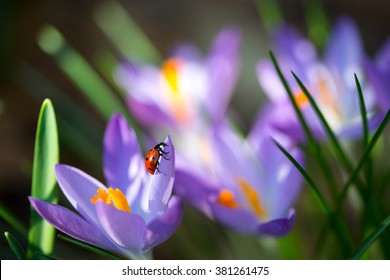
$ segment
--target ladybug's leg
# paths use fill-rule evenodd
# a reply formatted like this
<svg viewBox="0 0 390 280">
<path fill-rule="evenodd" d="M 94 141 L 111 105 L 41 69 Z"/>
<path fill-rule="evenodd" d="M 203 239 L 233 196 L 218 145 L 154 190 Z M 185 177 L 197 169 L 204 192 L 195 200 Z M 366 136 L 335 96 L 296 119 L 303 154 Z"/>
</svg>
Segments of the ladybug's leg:
<svg viewBox="0 0 390 280">
<path fill-rule="evenodd" d="M 160 157 L 161 155 L 164 159 L 168 160 L 170 159 L 166 157 L 164 157 L 170 153 L 168 152 L 161 151 L 160 153 Z"/>
<path fill-rule="evenodd" d="M 157 172 L 158 172 L 164 175 L 166 175 L 166 174 L 161 172 L 158 168 L 157 166 L 155 174 Z"/>
</svg>

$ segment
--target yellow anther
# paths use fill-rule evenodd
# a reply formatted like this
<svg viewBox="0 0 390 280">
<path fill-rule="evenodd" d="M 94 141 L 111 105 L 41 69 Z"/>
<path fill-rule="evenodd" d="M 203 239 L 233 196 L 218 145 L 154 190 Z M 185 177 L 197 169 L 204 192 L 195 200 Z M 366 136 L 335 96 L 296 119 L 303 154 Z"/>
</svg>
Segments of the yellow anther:
<svg viewBox="0 0 390 280">
<path fill-rule="evenodd" d="M 234 208 L 238 208 L 238 204 L 235 200 L 233 193 L 229 190 L 225 189 L 222 189 L 219 193 L 218 197 L 216 202 L 221 205 L 226 207 L 234 209 Z"/>
<path fill-rule="evenodd" d="M 260 197 L 253 187 L 251 186 L 249 182 L 242 178 L 238 178 L 237 182 L 241 189 L 242 189 L 243 193 L 246 198 L 251 209 L 256 215 L 259 219 L 265 220 L 266 216 L 266 211 L 261 201 Z"/>
<path fill-rule="evenodd" d="M 121 190 L 117 188 L 117 189 L 108 188 L 108 190 L 107 191 L 101 188 L 97 190 L 97 194 L 93 197 L 90 200 L 91 203 L 96 204 L 97 201 L 100 200 L 109 205 L 113 203 L 116 209 L 126 212 L 130 213 L 131 212 L 129 204 L 126 197 Z"/>
</svg>

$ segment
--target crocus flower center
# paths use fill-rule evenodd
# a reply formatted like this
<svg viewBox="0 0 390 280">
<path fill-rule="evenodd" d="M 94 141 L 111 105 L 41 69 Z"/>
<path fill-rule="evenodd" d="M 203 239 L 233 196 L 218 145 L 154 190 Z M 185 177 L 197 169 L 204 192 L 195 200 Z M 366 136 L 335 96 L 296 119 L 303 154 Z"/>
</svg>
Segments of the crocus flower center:
<svg viewBox="0 0 390 280">
<path fill-rule="evenodd" d="M 217 200 L 217 203 L 223 206 L 234 209 L 234 208 L 238 208 L 238 206 L 239 206 L 234 197 L 234 195 L 231 191 L 226 189 L 222 189 L 219 193 Z"/>
<path fill-rule="evenodd" d="M 300 109 L 304 108 L 309 105 L 309 101 L 305 94 L 304 94 L 302 90 L 299 90 L 294 96 L 294 98 L 297 104 Z"/>
<path fill-rule="evenodd" d="M 258 194 L 255 190 L 250 184 L 249 182 L 242 178 L 238 178 L 237 181 L 238 184 L 241 189 L 242 190 L 245 197 L 251 210 L 255 213 L 257 217 L 263 220 L 266 218 L 266 211 Z"/>
<path fill-rule="evenodd" d="M 321 75 L 318 78 L 317 84 L 319 92 L 319 99 L 322 104 L 329 109 L 333 110 L 334 113 L 339 117 L 341 117 L 341 113 L 338 104 L 333 95 L 329 85 L 326 79 L 326 78 Z"/>
<path fill-rule="evenodd" d="M 189 119 L 190 116 L 188 110 L 188 106 L 186 106 L 186 102 L 183 93 L 181 92 L 179 83 L 180 81 L 180 74 L 182 70 L 183 66 L 183 62 L 180 58 L 173 58 L 169 59 L 163 64 L 161 72 L 168 86 L 167 90 L 169 97 L 171 109 L 176 120 L 180 123 L 186 123 Z"/>
<path fill-rule="evenodd" d="M 126 212 L 130 213 L 131 212 L 129 204 L 126 197 L 121 190 L 117 188 L 117 189 L 108 188 L 108 190 L 103 189 L 99 188 L 96 195 L 90 199 L 90 203 L 96 204 L 98 200 L 100 200 L 109 205 L 113 204 L 116 209 Z"/>
</svg>

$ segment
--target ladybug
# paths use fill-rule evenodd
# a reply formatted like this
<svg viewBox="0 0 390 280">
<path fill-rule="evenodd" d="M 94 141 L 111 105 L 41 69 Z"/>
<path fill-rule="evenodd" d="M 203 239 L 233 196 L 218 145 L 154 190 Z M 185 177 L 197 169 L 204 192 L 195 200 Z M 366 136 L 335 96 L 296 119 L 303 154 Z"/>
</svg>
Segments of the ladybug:
<svg viewBox="0 0 390 280">
<path fill-rule="evenodd" d="M 170 160 L 165 156 L 169 153 L 168 152 L 164 152 L 163 149 L 165 146 L 169 146 L 164 142 L 162 142 L 158 144 L 147 153 L 145 157 L 145 166 L 147 170 L 150 174 L 154 175 L 156 170 L 159 172 L 161 171 L 158 168 L 160 161 L 159 161 L 161 156 L 162 157 L 167 160 Z"/>
</svg>

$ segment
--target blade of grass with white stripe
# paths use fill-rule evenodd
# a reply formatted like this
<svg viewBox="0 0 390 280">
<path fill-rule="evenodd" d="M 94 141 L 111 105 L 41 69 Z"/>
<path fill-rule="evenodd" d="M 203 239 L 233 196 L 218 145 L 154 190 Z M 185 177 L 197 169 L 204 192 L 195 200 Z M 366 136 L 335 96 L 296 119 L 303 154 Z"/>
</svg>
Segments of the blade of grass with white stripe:
<svg viewBox="0 0 390 280">
<path fill-rule="evenodd" d="M 344 224 L 339 222 L 338 218 L 332 212 L 329 206 L 316 185 L 314 181 L 311 177 L 306 171 L 295 159 L 279 142 L 272 138 L 272 140 L 280 150 L 290 161 L 294 165 L 304 178 L 308 184 L 318 203 L 323 212 L 327 218 L 330 224 L 333 225 L 336 232 L 340 240 L 343 247 L 343 252 L 349 252 L 351 245 L 351 239 L 349 238 L 347 230 Z"/>
<path fill-rule="evenodd" d="M 40 111 L 37 128 L 35 143 L 33 167 L 32 180 L 32 186 L 31 195 L 35 198 L 43 200 L 52 203 L 56 203 L 58 199 L 58 191 L 56 187 L 56 180 L 54 172 L 54 167 L 59 161 L 59 149 L 57 127 L 54 109 L 50 100 L 46 99 L 43 103 Z M 31 258 L 34 252 L 39 252 L 48 255 L 52 253 L 54 245 L 55 233 L 55 229 L 40 217 L 33 208 L 31 208 L 30 227 L 28 237 L 29 242 L 28 251 L 28 256 Z"/>
<path fill-rule="evenodd" d="M 272 51 L 270 51 L 269 54 L 271 58 L 272 62 L 285 89 L 296 114 L 306 136 L 309 146 L 310 151 L 313 153 L 316 158 L 317 163 L 319 164 L 332 196 L 335 200 L 337 196 L 336 182 L 333 176 L 330 172 L 330 169 L 327 163 L 323 157 L 319 146 L 302 113 L 299 108 L 298 104 L 297 104 L 292 91 L 289 85 L 280 68 L 276 58 Z"/>
<path fill-rule="evenodd" d="M 390 224 L 390 215 L 386 218 L 385 218 L 379 227 L 363 242 L 351 259 L 356 260 L 360 258 L 363 254 L 380 236 L 387 228 Z"/>
<path fill-rule="evenodd" d="M 6 232 L 4 233 L 10 248 L 16 259 L 21 260 L 26 260 L 27 258 L 26 254 L 23 249 L 19 243 L 13 236 L 13 235 L 8 232 Z"/>
<path fill-rule="evenodd" d="M 5 207 L 1 202 L 0 204 L 0 217 L 5 221 L 13 228 L 18 231 L 18 232 L 24 236 L 27 236 L 27 232 L 28 232 L 24 225 L 19 221 L 21 219 L 19 219 L 12 214 L 10 210 Z"/>
</svg>

